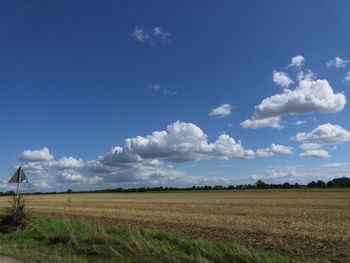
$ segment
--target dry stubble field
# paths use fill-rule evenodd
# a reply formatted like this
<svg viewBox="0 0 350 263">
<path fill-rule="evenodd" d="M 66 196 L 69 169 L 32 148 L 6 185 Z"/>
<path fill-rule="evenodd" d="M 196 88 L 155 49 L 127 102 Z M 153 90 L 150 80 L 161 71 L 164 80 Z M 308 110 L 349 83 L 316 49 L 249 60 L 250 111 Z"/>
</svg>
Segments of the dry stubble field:
<svg viewBox="0 0 350 263">
<path fill-rule="evenodd" d="M 122 227 L 143 227 L 160 229 L 187 237 L 208 239 L 217 242 L 227 242 L 232 241 L 244 247 L 274 252 L 300 258 L 324 258 L 334 262 L 350 262 L 350 192 L 280 192 L 268 191 L 264 192 L 248 191 L 212 191 L 214 192 L 149 193 L 75 194 L 39 195 L 25 197 L 28 211 L 34 216 L 79 219 L 95 224 Z M 2 196 L 0 203 L 1 211 L 8 205 L 9 199 Z"/>
</svg>

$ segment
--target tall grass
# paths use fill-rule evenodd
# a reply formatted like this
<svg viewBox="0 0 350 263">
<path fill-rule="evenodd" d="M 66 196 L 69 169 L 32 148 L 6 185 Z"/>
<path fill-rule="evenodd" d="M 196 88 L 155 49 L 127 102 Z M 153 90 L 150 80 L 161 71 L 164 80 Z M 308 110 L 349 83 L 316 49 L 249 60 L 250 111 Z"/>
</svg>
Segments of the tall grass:
<svg viewBox="0 0 350 263">
<path fill-rule="evenodd" d="M 257 263 L 274 263 L 323 262 L 325 261 L 291 259 L 283 256 L 247 250 L 233 244 L 218 244 L 200 240 L 187 240 L 175 235 L 159 231 L 140 229 L 132 230 L 93 226 L 77 221 L 34 218 L 25 229 L 8 234 L 0 234 L 0 254 L 13 257 L 27 263 L 42 262 L 48 263 L 55 262 L 65 263 L 106 262 L 142 262 L 147 263 L 168 262 L 189 262 L 197 263 L 220 262 Z"/>
</svg>

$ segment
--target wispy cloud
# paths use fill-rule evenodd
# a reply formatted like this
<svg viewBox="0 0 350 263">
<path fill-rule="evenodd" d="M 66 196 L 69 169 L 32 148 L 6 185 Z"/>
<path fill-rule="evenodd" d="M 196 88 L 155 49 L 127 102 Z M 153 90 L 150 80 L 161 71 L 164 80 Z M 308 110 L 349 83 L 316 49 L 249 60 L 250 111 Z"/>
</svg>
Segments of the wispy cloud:
<svg viewBox="0 0 350 263">
<path fill-rule="evenodd" d="M 216 108 L 212 109 L 210 113 L 208 115 L 212 117 L 221 118 L 223 118 L 230 115 L 232 111 L 232 106 L 229 104 L 222 104 Z"/>
<path fill-rule="evenodd" d="M 349 166 L 350 164 L 349 162 L 333 162 L 335 163 L 331 163 L 321 166 L 324 168 L 337 169 Z"/>
<path fill-rule="evenodd" d="M 348 84 L 350 84 L 350 71 L 348 71 L 348 73 L 347 71 L 343 80 L 345 82 Z"/>
<path fill-rule="evenodd" d="M 152 44 L 163 43 L 168 43 L 172 41 L 171 38 L 171 33 L 167 32 L 163 27 L 158 26 L 149 31 L 147 31 L 143 28 L 138 26 L 136 26 L 134 30 L 131 34 L 132 37 L 137 41 L 141 43 L 148 43 Z"/>
<path fill-rule="evenodd" d="M 347 64 L 349 61 L 350 60 L 346 60 L 339 57 L 336 57 L 332 60 L 330 60 L 326 63 L 327 67 L 341 68 L 345 68 Z"/>
<path fill-rule="evenodd" d="M 287 67 L 287 68 L 290 67 L 299 67 L 303 66 L 304 62 L 305 62 L 305 58 L 303 56 L 299 55 L 298 55 L 294 57 L 292 57 L 291 62 Z"/>
<path fill-rule="evenodd" d="M 155 84 L 151 84 L 149 85 L 149 89 L 157 91 L 160 90 L 160 85 L 156 83 Z"/>
<path fill-rule="evenodd" d="M 324 150 L 319 149 L 317 150 L 309 150 L 305 152 L 299 154 L 300 157 L 304 157 L 317 158 L 327 158 L 331 157 L 329 153 L 328 152 Z"/>
<path fill-rule="evenodd" d="M 149 85 L 149 89 L 153 90 L 154 91 L 159 92 L 165 95 L 174 96 L 178 94 L 178 91 L 176 90 L 162 89 L 160 85 L 161 84 L 156 83 L 155 84 L 151 84 Z"/>
</svg>

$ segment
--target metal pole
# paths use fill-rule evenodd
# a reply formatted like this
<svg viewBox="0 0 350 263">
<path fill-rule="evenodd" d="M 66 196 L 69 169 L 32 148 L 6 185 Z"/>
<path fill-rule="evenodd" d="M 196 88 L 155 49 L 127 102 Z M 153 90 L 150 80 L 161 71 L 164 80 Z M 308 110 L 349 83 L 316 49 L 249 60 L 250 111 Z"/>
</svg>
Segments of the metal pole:
<svg viewBox="0 0 350 263">
<path fill-rule="evenodd" d="M 15 207 L 15 211 L 14 211 L 16 214 L 18 207 L 19 201 L 20 185 L 21 177 L 22 173 L 22 169 L 20 166 L 19 171 L 19 172 L 17 184 L 17 191 L 16 198 Z"/>
</svg>

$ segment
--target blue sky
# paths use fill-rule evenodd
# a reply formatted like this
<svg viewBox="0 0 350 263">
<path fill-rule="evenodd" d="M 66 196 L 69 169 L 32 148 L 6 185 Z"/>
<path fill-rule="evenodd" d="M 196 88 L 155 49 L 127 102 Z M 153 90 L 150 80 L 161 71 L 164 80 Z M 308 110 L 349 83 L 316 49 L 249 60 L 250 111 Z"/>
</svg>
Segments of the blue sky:
<svg viewBox="0 0 350 263">
<path fill-rule="evenodd" d="M 350 86 L 350 22 L 348 1 L 284 1 L 282 6 L 281 1 L 158 1 L 13 1 L 0 3 L 0 124 L 0 192 L 12 187 L 6 183 L 17 165 L 23 165 L 31 183 L 26 186 L 28 191 L 46 191 L 71 189 L 98 189 L 102 188 L 164 185 L 181 186 L 207 184 L 231 184 L 254 183 L 258 178 L 268 182 L 307 182 L 317 179 L 327 180 L 337 176 L 350 176 L 350 125 L 348 101 Z"/>
</svg>

